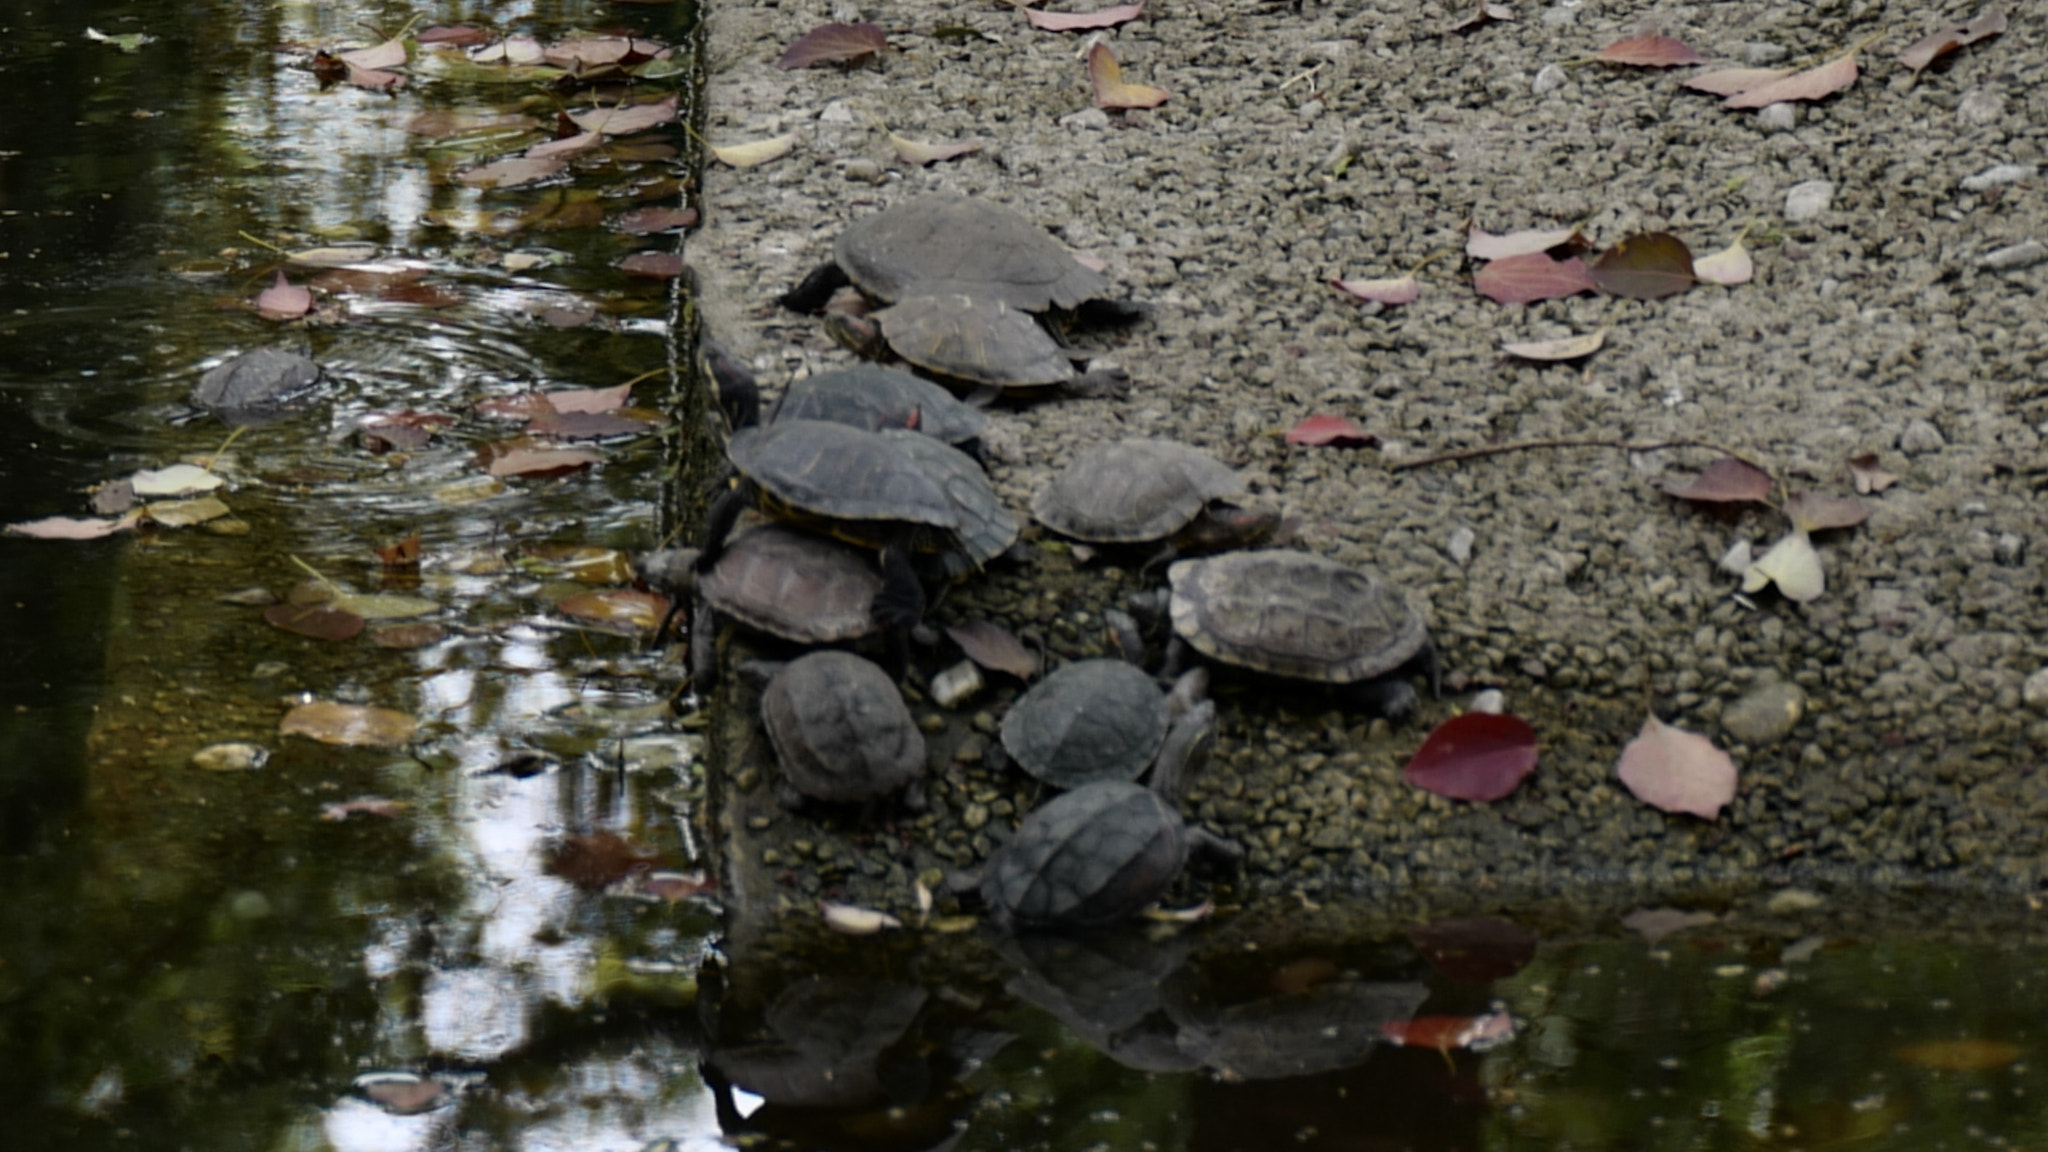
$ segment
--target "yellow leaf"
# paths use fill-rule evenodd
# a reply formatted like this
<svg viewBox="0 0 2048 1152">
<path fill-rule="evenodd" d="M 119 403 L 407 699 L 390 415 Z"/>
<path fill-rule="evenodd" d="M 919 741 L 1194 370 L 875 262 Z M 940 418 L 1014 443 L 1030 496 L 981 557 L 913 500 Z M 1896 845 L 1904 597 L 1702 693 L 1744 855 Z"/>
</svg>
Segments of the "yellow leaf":
<svg viewBox="0 0 2048 1152">
<path fill-rule="evenodd" d="M 1695 260 L 1693 267 L 1695 277 L 1700 281 L 1728 286 L 1738 285 L 1750 282 L 1754 274 L 1754 262 L 1741 241 L 1737 240 L 1726 249 Z"/>
<path fill-rule="evenodd" d="M 887 136 L 899 158 L 905 163 L 923 166 L 978 151 L 982 145 L 981 140 L 966 140 L 952 143 L 932 144 L 911 140 L 891 132 Z"/>
<path fill-rule="evenodd" d="M 1825 580 L 1820 558 L 1806 533 L 1795 529 L 1783 538 L 1761 557 L 1752 562 L 1744 576 L 1742 587 L 1744 592 L 1754 592 L 1773 582 L 1787 599 L 1803 603 L 1816 599 L 1825 592 Z"/>
<path fill-rule="evenodd" d="M 1120 66 L 1106 43 L 1098 41 L 1089 49 L 1088 71 L 1096 102 L 1102 108 L 1112 110 L 1154 108 L 1164 103 L 1169 97 L 1167 90 L 1149 85 L 1127 83 L 1122 79 Z"/>
<path fill-rule="evenodd" d="M 1502 350 L 1506 354 L 1528 360 L 1549 362 L 1575 359 L 1589 355 L 1604 345 L 1605 329 L 1591 334 L 1544 341 L 1520 342 L 1504 344 Z"/>
<path fill-rule="evenodd" d="M 281 735 L 301 735 L 324 743 L 349 746 L 396 747 L 410 740 L 417 728 L 417 721 L 407 714 L 393 709 L 320 701 L 296 706 L 280 721 L 279 730 Z"/>
<path fill-rule="evenodd" d="M 148 519 L 160 525 L 168 527 L 181 527 L 193 525 L 228 515 L 230 510 L 225 503 L 214 497 L 202 497 L 194 499 L 158 502 L 147 505 L 145 509 Z"/>
<path fill-rule="evenodd" d="M 737 168 L 746 168 L 760 165 L 784 156 L 794 149 L 798 134 L 792 133 L 759 141 L 722 147 L 713 146 L 710 150 L 715 158 L 726 165 Z"/>
</svg>

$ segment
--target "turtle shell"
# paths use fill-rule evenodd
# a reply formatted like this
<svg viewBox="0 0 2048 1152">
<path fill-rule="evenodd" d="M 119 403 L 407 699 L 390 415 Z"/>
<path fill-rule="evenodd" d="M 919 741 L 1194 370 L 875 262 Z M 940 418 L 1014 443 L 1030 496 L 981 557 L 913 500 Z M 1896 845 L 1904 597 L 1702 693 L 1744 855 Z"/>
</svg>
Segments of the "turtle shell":
<svg viewBox="0 0 2048 1152">
<path fill-rule="evenodd" d="M 1122 660 L 1102 658 L 1074 662 L 1055 670 L 1017 700 L 1006 715 L 1001 728 L 1002 744 L 1028 773 L 1052 785 L 1069 788 L 1100 780 L 1132 781 L 1149 767 L 1165 739 L 1170 725 L 1168 698 L 1142 669 Z"/>
<path fill-rule="evenodd" d="M 787 783 L 805 797 L 830 802 L 859 801 L 892 792 L 920 778 L 925 764 L 925 743 L 897 687 L 882 668 L 860 656 L 833 649 L 808 654 L 783 667 L 770 681 L 762 696 L 762 716 Z"/>
<path fill-rule="evenodd" d="M 944 492 L 954 506 L 959 521 L 955 530 L 962 549 L 978 568 L 1006 551 L 1019 535 L 1020 526 L 1015 515 L 1002 503 L 981 466 L 966 454 L 924 434 L 903 429 L 889 429 L 878 433 L 908 455 Z"/>
<path fill-rule="evenodd" d="M 860 365 L 820 373 L 794 381 L 784 393 L 775 411 L 775 419 L 816 419 L 877 431 L 889 428 L 911 428 L 949 444 L 958 445 L 976 440 L 984 431 L 986 416 L 934 383 L 901 370 L 874 365 Z"/>
<path fill-rule="evenodd" d="M 889 303 L 917 294 L 960 293 L 1003 303 L 1033 313 L 1055 307 L 1070 310 L 1105 291 L 1105 278 L 1082 265 L 1049 234 L 1015 211 L 990 202 L 956 195 L 936 194 L 913 198 L 848 226 L 835 243 L 835 261 L 864 294 Z"/>
<path fill-rule="evenodd" d="M 1332 560 L 1297 551 L 1265 550 L 1175 562 L 1168 571 L 1171 588 L 1170 610 L 1174 631 L 1198 652 L 1222 663 L 1298 679 L 1344 684 L 1373 679 L 1394 671 L 1421 653 L 1429 641 L 1426 622 L 1404 594 L 1369 575 Z"/>
<path fill-rule="evenodd" d="M 981 886 L 982 899 L 1000 921 L 1019 928 L 1097 928 L 1122 922 L 1159 898 L 1186 865 L 1191 843 L 1179 812 L 1150 790 L 1129 782 L 1101 781 L 1059 795 L 1033 811 L 985 865 Z"/>
<path fill-rule="evenodd" d="M 1041 523 L 1067 537 L 1093 543 L 1131 543 L 1164 540 L 1187 526 L 1213 501 L 1235 499 L 1246 491 L 1242 477 L 1209 454 L 1180 442 L 1154 439 L 1128 439 L 1097 445 L 1079 454 L 1034 499 L 1031 512 Z"/>
<path fill-rule="evenodd" d="M 904 361 L 942 377 L 993 388 L 1044 388 L 1066 383 L 1075 376 L 1073 365 L 1061 347 L 1032 316 L 997 299 L 954 294 L 926 294 L 908 298 L 873 315 L 889 347 Z"/>
<path fill-rule="evenodd" d="M 896 443 L 874 432 L 828 421 L 788 420 L 735 432 L 728 442 L 728 457 L 738 471 L 759 485 L 772 501 L 800 513 L 840 521 L 874 521 L 912 523 L 950 531 L 957 526 L 960 514 L 942 487 Z"/>
<path fill-rule="evenodd" d="M 779 524 L 762 524 L 732 538 L 712 569 L 699 577 L 698 590 L 713 609 L 761 632 L 804 644 L 826 644 L 858 638 L 876 631 L 872 609 L 884 583 L 872 555 L 836 541 Z"/>
</svg>

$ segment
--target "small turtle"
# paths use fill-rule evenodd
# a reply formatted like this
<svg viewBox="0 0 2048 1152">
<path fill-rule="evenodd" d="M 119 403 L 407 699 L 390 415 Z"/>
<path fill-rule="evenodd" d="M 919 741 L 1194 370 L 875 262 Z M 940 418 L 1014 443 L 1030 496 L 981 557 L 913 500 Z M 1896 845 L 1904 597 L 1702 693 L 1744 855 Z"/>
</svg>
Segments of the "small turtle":
<svg viewBox="0 0 2048 1152">
<path fill-rule="evenodd" d="M 886 429 L 878 433 L 909 455 L 951 499 L 959 518 L 955 530 L 960 552 L 977 569 L 1004 553 L 1016 540 L 1021 529 L 1016 516 L 1002 503 L 981 466 L 967 454 L 925 434 L 902 429 Z M 954 579 L 966 574 L 965 569 L 948 572 Z"/>
<path fill-rule="evenodd" d="M 907 372 L 878 365 L 864 364 L 820 373 L 793 381 L 781 396 L 772 419 L 823 419 L 873 430 L 912 429 L 980 459 L 979 439 L 988 420 L 983 412 L 956 399 L 951 393 L 927 380 Z"/>
<path fill-rule="evenodd" d="M 1079 454 L 1036 495 L 1031 508 L 1035 518 L 1059 534 L 1090 544 L 1157 545 L 1155 562 L 1181 554 L 1255 546 L 1270 538 L 1279 524 L 1279 514 L 1231 503 L 1246 492 L 1242 477 L 1209 454 L 1179 442 L 1155 439 L 1127 439 L 1097 445 Z"/>
<path fill-rule="evenodd" d="M 955 382 L 973 391 L 970 402 L 1012 392 L 1053 391 L 1079 396 L 1116 396 L 1128 389 L 1129 376 L 1120 369 L 1107 368 L 1077 373 L 1071 350 L 1062 346 L 1030 315 L 998 299 L 950 293 L 909 296 L 893 306 L 864 317 L 836 311 L 827 315 L 828 333 L 855 352 L 875 359 L 891 354 L 945 382 Z"/>
<path fill-rule="evenodd" d="M 1404 593 L 1342 563 L 1298 551 L 1270 550 L 1234 553 L 1173 563 L 1167 572 L 1171 585 L 1169 608 L 1175 641 L 1216 662 L 1294 679 L 1346 686 L 1359 701 L 1395 719 L 1413 713 L 1418 703 L 1415 688 L 1401 673 L 1419 667 L 1435 682 L 1439 673 L 1436 653 L 1423 616 Z M 1178 653 L 1169 656 L 1168 667 L 1179 664 Z"/>
<path fill-rule="evenodd" d="M 1133 664 L 1115 658 L 1097 658 L 1069 663 L 1046 676 L 1013 704 L 1000 727 L 1003 746 L 1028 774 L 1053 785 L 1066 788 L 1101 780 L 1133 781 L 1150 767 L 1166 740 L 1172 716 L 1169 700 L 1152 677 Z"/>
<path fill-rule="evenodd" d="M 864 801 L 904 788 L 906 805 L 915 810 L 925 806 L 921 780 L 925 763 L 925 743 L 895 684 L 881 668 L 862 656 L 826 649 L 806 655 L 781 668 L 768 683 L 761 701 L 762 716 L 783 773 L 777 796 L 786 807 L 799 807 L 806 798 L 837 803 Z"/>
<path fill-rule="evenodd" d="M 1103 293 L 1105 278 L 1080 263 L 1046 232 L 1015 211 L 987 201 L 944 193 L 915 197 L 850 225 L 835 242 L 835 260 L 817 268 L 780 300 L 787 308 L 817 312 L 833 293 L 850 282 L 869 298 L 887 303 L 924 293 L 964 293 L 1034 313 L 1056 308 L 1072 312 Z"/>
</svg>

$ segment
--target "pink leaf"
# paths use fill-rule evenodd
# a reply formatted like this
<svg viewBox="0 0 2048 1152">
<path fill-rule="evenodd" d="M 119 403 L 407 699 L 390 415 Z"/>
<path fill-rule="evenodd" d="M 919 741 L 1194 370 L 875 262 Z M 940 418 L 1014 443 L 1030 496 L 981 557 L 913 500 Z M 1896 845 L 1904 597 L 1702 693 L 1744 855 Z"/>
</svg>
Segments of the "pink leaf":
<svg viewBox="0 0 2048 1152">
<path fill-rule="evenodd" d="M 1767 472 L 1732 457 L 1723 457 L 1716 460 L 1698 476 L 1684 483 L 1666 482 L 1663 489 L 1667 494 L 1683 499 L 1705 502 L 1762 502 L 1768 499 L 1771 487 L 1771 479 Z"/>
<path fill-rule="evenodd" d="M 1946 27 L 1916 42 L 1901 53 L 1898 60 L 1910 69 L 1918 72 L 1940 58 L 1959 48 L 2005 31 L 2008 25 L 2005 13 L 1998 9 L 1988 9 L 1971 21 Z"/>
<path fill-rule="evenodd" d="M 550 157 L 534 158 L 516 157 L 486 164 L 459 172 L 456 177 L 457 181 L 467 186 L 483 189 L 508 188 L 538 183 L 559 175 L 567 169 L 563 160 Z"/>
<path fill-rule="evenodd" d="M 1648 34 L 1616 41 L 1597 54 L 1595 59 L 1603 63 L 1647 67 L 1674 67 L 1695 65 L 1705 63 L 1707 59 L 1681 41 L 1661 35 Z"/>
<path fill-rule="evenodd" d="M 1492 234 L 1476 228 L 1469 230 L 1466 248 L 1467 254 L 1475 259 L 1490 260 L 1541 253 L 1567 245 L 1583 249 L 1585 244 L 1577 228 L 1541 230 L 1522 230 L 1505 234 Z"/>
<path fill-rule="evenodd" d="M 1783 512 L 1800 531 L 1810 532 L 1857 526 L 1869 518 L 1869 508 L 1852 497 L 1831 495 L 1807 491 L 1800 491 L 1791 495 L 1785 502 Z"/>
<path fill-rule="evenodd" d="M 631 384 L 626 384 L 603 389 L 570 389 L 553 391 L 543 394 L 553 411 L 559 413 L 588 413 L 595 414 L 611 412 L 628 404 L 630 400 Z"/>
<path fill-rule="evenodd" d="M 1027 8 L 1023 12 L 1031 26 L 1040 30 L 1056 32 L 1107 28 L 1136 19 L 1142 14 L 1144 5 L 1139 3 L 1121 5 L 1087 13 L 1063 13 L 1045 12 Z"/>
<path fill-rule="evenodd" d="M 1410 303 L 1419 298 L 1422 291 L 1420 283 L 1413 274 L 1391 278 L 1352 280 L 1333 278 L 1329 283 L 1334 287 L 1359 299 L 1376 302 L 1386 306 L 1396 306 Z"/>
<path fill-rule="evenodd" d="M 73 518 L 60 516 L 5 525 L 6 534 L 40 539 L 83 540 L 100 538 L 134 526 L 136 518 L 129 516 L 113 519 Z"/>
<path fill-rule="evenodd" d="M 273 285 L 259 293 L 255 299 L 255 305 L 260 315 L 266 319 L 277 320 L 295 319 L 305 315 L 313 308 L 313 296 L 307 288 L 290 284 L 283 270 L 278 269 Z"/>
<path fill-rule="evenodd" d="M 1821 99 L 1838 92 L 1853 84 L 1859 74 L 1854 54 L 1850 53 L 1834 60 L 1757 87 L 1745 90 L 1724 100 L 1724 107 L 1735 109 L 1753 109 L 1784 101 L 1808 101 Z"/>
<path fill-rule="evenodd" d="M 1474 275 L 1474 287 L 1481 294 L 1497 302 L 1511 304 L 1525 304 L 1547 299 L 1566 297 L 1598 289 L 1579 257 L 1557 262 L 1542 252 L 1496 259 L 1483 267 Z"/>
<path fill-rule="evenodd" d="M 777 67 L 786 70 L 802 69 L 823 64 L 858 63 L 888 48 L 886 35 L 879 26 L 871 23 L 846 24 L 831 23 L 817 27 L 793 42 L 777 62 Z"/>
<path fill-rule="evenodd" d="M 621 136 L 665 125 L 675 120 L 678 114 L 679 96 L 672 94 L 658 101 L 569 113 L 569 119 L 585 131 L 600 133 L 607 136 Z"/>
<path fill-rule="evenodd" d="M 337 54 L 337 58 L 354 69 L 371 70 L 380 70 L 403 66 L 407 61 L 407 52 L 403 38 L 394 38 L 374 47 L 347 51 Z"/>
<path fill-rule="evenodd" d="M 1727 68 L 1697 74 L 1683 81 L 1683 87 L 1726 97 L 1774 82 L 1792 74 L 1790 69 L 1752 68 Z"/>
<path fill-rule="evenodd" d="M 1285 434 L 1285 440 L 1290 445 L 1310 447 L 1353 447 L 1370 446 L 1377 443 L 1377 437 L 1359 427 L 1346 417 L 1334 414 L 1320 414 L 1302 420 Z"/>
<path fill-rule="evenodd" d="M 1617 776 L 1640 801 L 1666 812 L 1691 814 L 1712 820 L 1736 795 L 1737 769 L 1731 758 L 1705 737 L 1662 723 L 1653 715 L 1647 718 L 1639 734 L 1624 747 L 1617 764 Z"/>
<path fill-rule="evenodd" d="M 1488 802 L 1507 796 L 1535 769 L 1538 757 L 1536 733 L 1528 723 L 1512 715 L 1471 711 L 1451 718 L 1432 731 L 1404 769 L 1405 782 L 1452 799 Z"/>
<path fill-rule="evenodd" d="M 1879 493 L 1896 483 L 1899 477 L 1882 469 L 1877 453 L 1865 453 L 1848 459 L 1857 492 L 1861 494 Z"/>
</svg>

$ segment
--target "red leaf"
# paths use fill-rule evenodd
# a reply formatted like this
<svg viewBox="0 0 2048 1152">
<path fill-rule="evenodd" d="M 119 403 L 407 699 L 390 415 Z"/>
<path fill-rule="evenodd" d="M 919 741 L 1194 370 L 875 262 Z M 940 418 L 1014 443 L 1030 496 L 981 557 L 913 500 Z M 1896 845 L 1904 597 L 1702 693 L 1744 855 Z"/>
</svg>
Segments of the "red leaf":
<svg viewBox="0 0 2048 1152">
<path fill-rule="evenodd" d="M 282 630 L 315 639 L 336 642 L 352 639 L 364 629 L 364 619 L 355 613 L 323 604 L 287 604 L 270 605 L 263 613 L 266 622 Z"/>
<path fill-rule="evenodd" d="M 1691 814 L 1712 820 L 1735 795 L 1738 771 L 1732 759 L 1704 736 L 1663 724 L 1653 715 L 1647 718 L 1639 734 L 1624 747 L 1617 763 L 1617 776 L 1640 801 L 1666 812 Z"/>
<path fill-rule="evenodd" d="M 1605 63 L 1645 67 L 1672 67 L 1696 65 L 1706 63 L 1706 58 L 1679 40 L 1656 34 L 1648 34 L 1615 41 L 1596 55 L 1595 60 Z"/>
<path fill-rule="evenodd" d="M 259 314 L 266 319 L 277 320 L 295 319 L 305 315 L 313 308 L 313 296 L 307 288 L 290 284 L 283 270 L 278 269 L 273 285 L 258 293 L 254 302 Z"/>
<path fill-rule="evenodd" d="M 1451 799 L 1488 802 L 1507 796 L 1535 769 L 1538 758 L 1537 735 L 1528 723 L 1512 715 L 1471 711 L 1448 719 L 1431 732 L 1403 771 L 1405 782 Z"/>
<path fill-rule="evenodd" d="M 1446 1052 L 1462 1048 L 1478 1051 L 1495 1046 L 1511 1038 L 1514 1028 L 1512 1016 L 1504 1011 L 1477 1016 L 1426 1016 L 1407 1021 L 1386 1021 L 1381 1024 L 1382 1035 L 1403 1046 L 1431 1048 Z"/>
<path fill-rule="evenodd" d="M 1023 12 L 1031 26 L 1040 30 L 1056 32 L 1107 28 L 1136 19 L 1142 14 L 1144 4 L 1138 3 L 1121 5 L 1087 13 L 1055 13 L 1026 8 Z"/>
<path fill-rule="evenodd" d="M 1612 295 L 1641 300 L 1658 299 L 1688 290 L 1696 281 L 1690 249 L 1680 239 L 1666 232 L 1649 232 L 1625 238 L 1602 255 L 1589 270 L 1589 274 L 1602 291 Z"/>
<path fill-rule="evenodd" d="M 986 620 L 975 619 L 946 627 L 946 632 L 970 659 L 983 668 L 1007 673 L 1028 681 L 1037 675 L 1040 669 L 1040 654 L 1026 648 L 1015 635 L 999 625 Z"/>
<path fill-rule="evenodd" d="M 1818 100 L 1842 90 L 1853 84 L 1860 72 L 1852 53 L 1823 64 L 1741 92 L 1726 99 L 1723 107 L 1734 109 L 1760 108 L 1777 102 Z"/>
<path fill-rule="evenodd" d="M 1284 437 L 1289 445 L 1313 447 L 1353 447 L 1370 446 L 1377 443 L 1377 437 L 1359 427 L 1346 417 L 1334 414 L 1322 414 L 1306 418 L 1289 430 Z"/>
<path fill-rule="evenodd" d="M 1408 928 L 1405 934 L 1426 962 L 1438 972 L 1451 979 L 1467 983 L 1489 983 L 1511 976 L 1534 959 L 1539 939 L 1536 934 L 1516 924 L 1486 916 L 1447 919 Z"/>
<path fill-rule="evenodd" d="M 2007 27 L 2007 17 L 2001 9 L 1988 9 L 1969 22 L 1948 26 L 1916 42 L 1900 53 L 1899 61 L 1910 69 L 1918 72 L 1935 61 L 1961 47 L 2003 32 Z"/>
<path fill-rule="evenodd" d="M 1771 487 L 1771 479 L 1767 472 L 1732 457 L 1722 457 L 1713 462 L 1698 476 L 1682 484 L 1667 481 L 1663 490 L 1669 495 L 1684 499 L 1705 502 L 1762 502 L 1768 499 Z"/>
<path fill-rule="evenodd" d="M 888 48 L 887 37 L 879 26 L 871 23 L 846 24 L 831 23 L 817 27 L 793 42 L 777 62 L 777 67 L 786 70 L 806 68 L 823 64 L 858 63 Z"/>
<path fill-rule="evenodd" d="M 1474 275 L 1474 288 L 1483 295 L 1500 303 L 1525 304 L 1547 299 L 1566 297 L 1598 289 L 1578 256 L 1559 262 L 1539 252 L 1493 260 Z"/>
</svg>

